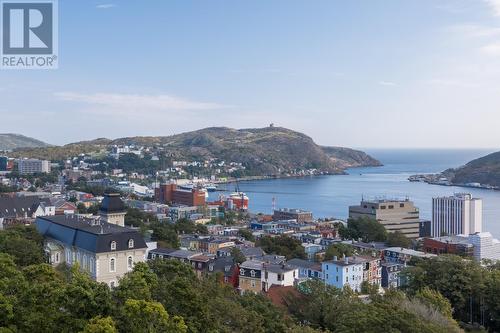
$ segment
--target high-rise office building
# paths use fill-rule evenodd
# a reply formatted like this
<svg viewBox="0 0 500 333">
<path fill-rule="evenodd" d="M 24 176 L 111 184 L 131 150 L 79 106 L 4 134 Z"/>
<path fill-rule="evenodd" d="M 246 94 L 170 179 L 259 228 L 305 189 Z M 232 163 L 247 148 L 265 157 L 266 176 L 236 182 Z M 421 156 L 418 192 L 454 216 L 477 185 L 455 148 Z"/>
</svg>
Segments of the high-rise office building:
<svg viewBox="0 0 500 333">
<path fill-rule="evenodd" d="M 465 193 L 459 193 L 452 196 L 432 198 L 432 210 L 431 237 L 437 237 L 445 235 L 454 235 L 463 234 L 467 235 L 482 231 L 482 199 L 474 198 L 469 194 Z"/>
</svg>

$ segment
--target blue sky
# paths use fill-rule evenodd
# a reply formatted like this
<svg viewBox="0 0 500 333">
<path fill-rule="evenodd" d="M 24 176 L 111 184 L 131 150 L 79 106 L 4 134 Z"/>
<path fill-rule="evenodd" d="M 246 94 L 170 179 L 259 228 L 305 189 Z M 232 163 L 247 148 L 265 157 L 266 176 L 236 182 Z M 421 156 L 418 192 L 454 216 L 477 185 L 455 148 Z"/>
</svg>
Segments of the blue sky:
<svg viewBox="0 0 500 333">
<path fill-rule="evenodd" d="M 304 132 L 321 144 L 359 147 L 498 147 L 500 115 L 500 0 L 421 0 L 285 1 L 263 0 L 241 1 L 194 1 L 182 0 L 118 1 L 108 2 L 59 0 L 59 69 L 50 71 L 0 71 L 0 132 L 17 132 L 57 144 L 99 137 L 111 138 L 140 135 L 168 135 L 210 126 L 263 127 L 271 123 Z"/>
</svg>

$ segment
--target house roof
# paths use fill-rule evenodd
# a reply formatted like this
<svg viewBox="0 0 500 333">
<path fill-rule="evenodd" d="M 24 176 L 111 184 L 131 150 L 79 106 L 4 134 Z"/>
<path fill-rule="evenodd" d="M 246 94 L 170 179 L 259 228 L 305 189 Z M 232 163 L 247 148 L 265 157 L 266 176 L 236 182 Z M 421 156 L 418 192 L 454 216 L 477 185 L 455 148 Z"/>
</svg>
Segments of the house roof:
<svg viewBox="0 0 500 333">
<path fill-rule="evenodd" d="M 75 215 L 57 215 L 53 216 L 38 217 L 35 222 L 38 231 L 43 235 L 71 246 L 78 247 L 94 253 L 101 253 L 128 250 L 129 240 L 133 240 L 134 244 L 134 249 L 139 249 L 148 248 L 141 235 L 135 230 L 101 221 L 97 219 L 93 219 L 78 217 Z M 116 250 L 111 250 L 111 243 L 116 241 Z"/>
<path fill-rule="evenodd" d="M 265 254 L 261 247 L 253 247 L 241 246 L 243 247 L 239 247 L 241 251 L 245 257 L 260 257 L 264 255 Z"/>
<path fill-rule="evenodd" d="M 241 268 L 248 269 L 261 270 L 263 265 L 263 263 L 259 261 L 249 260 L 248 260 L 239 265 Z"/>
<path fill-rule="evenodd" d="M 284 273 L 292 271 L 297 269 L 296 267 L 288 265 L 282 264 L 278 265 L 274 264 L 264 264 L 264 269 L 270 272 L 277 273 Z"/>
<path fill-rule="evenodd" d="M 31 217 L 41 203 L 45 205 L 50 206 L 50 201 L 46 198 L 42 198 L 35 196 L 29 196 L 27 197 L 0 197 L 0 217 L 7 218 L 14 218 Z"/>
<path fill-rule="evenodd" d="M 314 269 L 318 267 L 319 266 L 318 263 L 306 260 L 295 258 L 294 259 L 288 260 L 287 263 L 290 266 L 301 268 Z M 321 267 L 319 267 L 319 270 L 321 270 Z"/>
</svg>

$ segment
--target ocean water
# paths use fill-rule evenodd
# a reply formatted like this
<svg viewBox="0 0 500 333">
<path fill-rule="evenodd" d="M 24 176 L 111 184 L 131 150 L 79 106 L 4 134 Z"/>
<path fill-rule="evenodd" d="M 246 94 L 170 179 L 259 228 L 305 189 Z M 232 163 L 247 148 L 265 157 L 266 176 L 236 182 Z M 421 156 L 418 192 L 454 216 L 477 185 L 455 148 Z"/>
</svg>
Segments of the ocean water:
<svg viewBox="0 0 500 333">
<path fill-rule="evenodd" d="M 312 211 L 315 217 L 329 217 L 346 218 L 348 214 L 348 206 L 358 204 L 362 197 L 369 198 L 410 198 L 420 210 L 420 217 L 430 220 L 432 197 L 449 195 L 460 192 L 466 192 L 483 199 L 483 231 L 490 231 L 495 237 L 500 238 L 500 191 L 447 186 L 431 185 L 425 183 L 411 182 L 407 180 L 408 176 L 419 173 L 433 173 L 442 171 L 448 168 L 461 166 L 471 160 L 485 155 L 494 151 L 490 150 L 401 150 L 365 149 L 365 151 L 381 161 L 385 166 L 370 168 L 356 168 L 348 170 L 348 175 L 322 176 L 298 178 L 263 180 L 239 182 L 240 189 L 247 194 L 250 200 L 249 207 L 252 212 L 271 213 L 274 199 L 277 208 L 298 208 Z M 227 191 L 234 191 L 234 184 L 227 184 Z M 221 192 L 211 193 L 211 198 L 216 198 Z"/>
</svg>

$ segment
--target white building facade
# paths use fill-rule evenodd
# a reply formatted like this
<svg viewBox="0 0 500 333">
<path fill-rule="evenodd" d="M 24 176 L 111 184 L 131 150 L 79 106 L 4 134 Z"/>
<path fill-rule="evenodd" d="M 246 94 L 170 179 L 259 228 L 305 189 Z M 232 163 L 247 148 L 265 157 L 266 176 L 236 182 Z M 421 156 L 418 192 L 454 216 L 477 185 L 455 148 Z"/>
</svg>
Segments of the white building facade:
<svg viewBox="0 0 500 333">
<path fill-rule="evenodd" d="M 18 160 L 18 169 L 20 174 L 24 174 L 45 173 L 50 173 L 50 161 L 46 160 L 30 159 L 22 159 Z"/>
<path fill-rule="evenodd" d="M 468 235 L 482 231 L 482 200 L 478 198 L 472 198 L 471 194 L 462 193 L 447 197 L 438 197 L 432 199 L 432 210 L 431 233 L 431 237 L 438 237 L 446 235 L 456 235 L 461 234 Z"/>
</svg>

